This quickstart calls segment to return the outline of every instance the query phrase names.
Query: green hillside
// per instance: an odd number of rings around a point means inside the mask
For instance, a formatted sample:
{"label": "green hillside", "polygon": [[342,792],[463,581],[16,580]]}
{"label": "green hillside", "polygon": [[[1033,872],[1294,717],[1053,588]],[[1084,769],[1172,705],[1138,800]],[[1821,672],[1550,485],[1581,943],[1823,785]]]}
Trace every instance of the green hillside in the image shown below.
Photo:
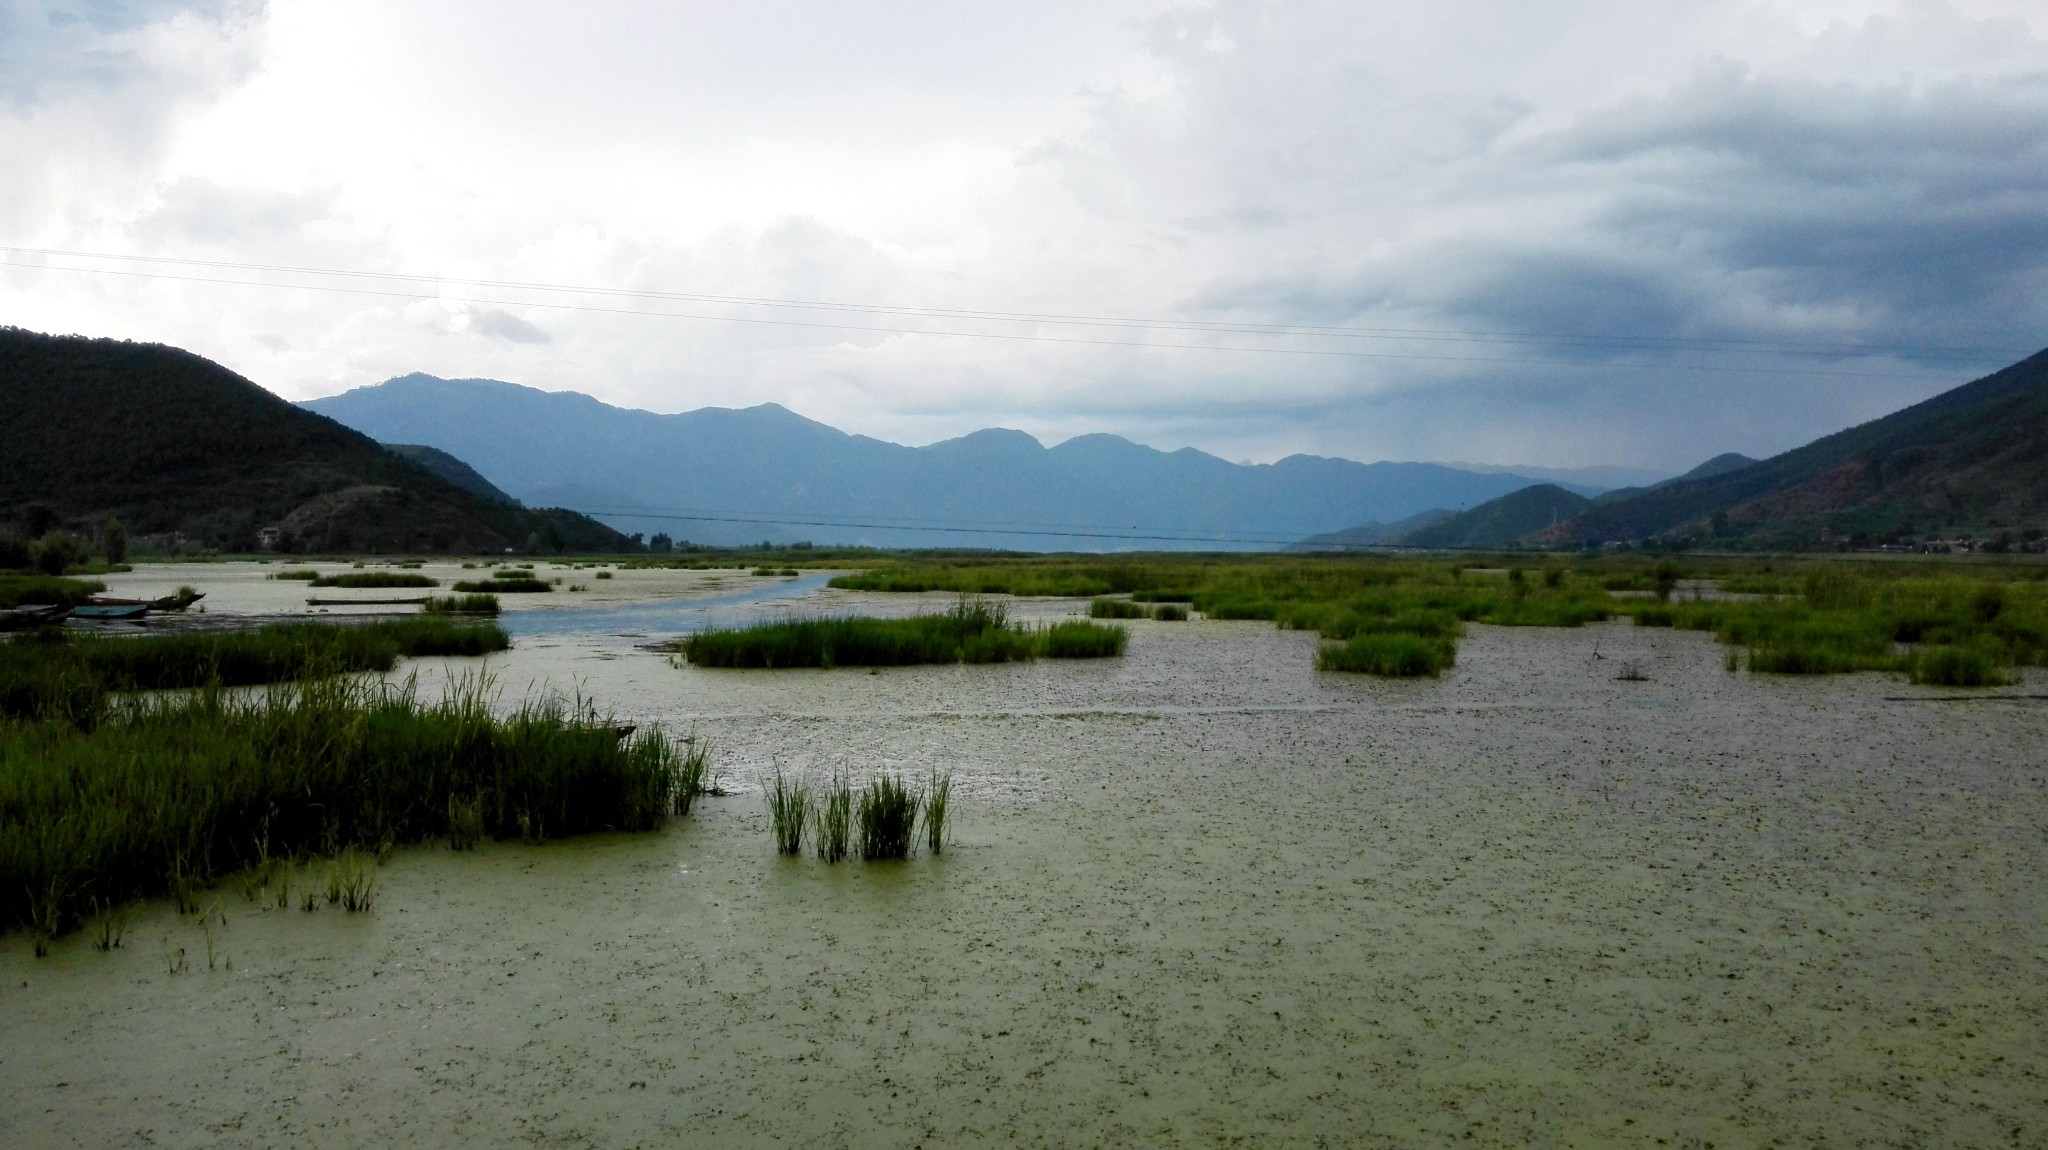
{"label": "green hillside", "polygon": [[571,511],[534,511],[478,497],[330,419],[302,410],[217,364],[176,348],[121,341],[0,330],[0,531],[24,531],[49,524],[86,533],[116,518],[139,543],[255,551],[261,528],[279,527],[287,550],[377,552],[476,552],[535,547],[550,550],[624,550],[632,545],[617,532]]}
{"label": "green hillside", "polygon": [[1677,480],[1624,499],[1601,503],[1530,538],[1539,545],[1568,546],[1660,538],[1687,538],[1719,546],[1803,549],[1962,537],[2023,540],[2048,529],[2048,352],[2039,353],[2008,368],[1892,414],[1760,462],[1709,476]]}
{"label": "green hillside", "polygon": [[1591,500],[1552,484],[1539,484],[1516,491],[1392,540],[1404,546],[1450,549],[1511,546],[1524,537],[1568,520],[1591,505]]}

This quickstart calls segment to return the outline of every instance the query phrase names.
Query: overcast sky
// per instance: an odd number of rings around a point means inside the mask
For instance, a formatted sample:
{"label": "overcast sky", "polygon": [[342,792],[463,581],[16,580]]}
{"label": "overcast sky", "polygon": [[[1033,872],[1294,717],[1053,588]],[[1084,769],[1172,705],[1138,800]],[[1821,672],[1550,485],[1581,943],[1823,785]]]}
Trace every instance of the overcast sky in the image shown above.
{"label": "overcast sky", "polygon": [[[2048,342],[2048,5],[2012,2],[1338,2],[730,3],[0,0],[0,245],[261,266],[256,269],[4,253],[0,323],[177,343],[295,399],[328,394],[411,371],[498,378],[660,411],[775,402],[845,429],[916,444],[999,424],[1055,441],[1090,430],[1261,461],[1293,453],[1679,469],[1726,449],[1764,455],[1928,396]],[[964,318],[945,310],[1148,321]],[[677,298],[691,296],[852,305],[829,309]]]}

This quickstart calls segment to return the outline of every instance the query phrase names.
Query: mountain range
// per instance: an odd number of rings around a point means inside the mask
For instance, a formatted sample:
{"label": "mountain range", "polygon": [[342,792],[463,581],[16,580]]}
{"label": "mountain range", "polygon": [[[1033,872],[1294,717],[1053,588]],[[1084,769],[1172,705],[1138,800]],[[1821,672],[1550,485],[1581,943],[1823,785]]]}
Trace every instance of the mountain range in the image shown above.
{"label": "mountain range", "polygon": [[[842,432],[776,405],[663,414],[618,408],[581,394],[545,391],[498,381],[413,374],[304,404],[382,442],[426,445],[458,458],[517,499],[579,508],[623,530],[722,545],[803,540],[896,547],[975,547],[1029,550],[1190,549],[1275,549],[1308,536],[1366,522],[1391,522],[1439,507],[1451,513],[1531,485],[1533,477],[1511,473],[1483,474],[1431,463],[1369,463],[1297,454],[1271,464],[1239,464],[1192,449],[1164,452],[1111,435],[1084,435],[1048,448],[1021,430],[989,429],[919,448]],[[1603,487],[1573,483],[1574,492],[1591,497]]]}
{"label": "mountain range", "polygon": [[1714,457],[1688,473],[1650,486],[1614,489],[1589,498],[1545,484],[1521,490],[1454,515],[1419,518],[1400,532],[1372,524],[1308,541],[1307,546],[1340,548],[1363,534],[1374,543],[1430,548],[1581,548],[1633,543],[1749,550],[1834,550],[1878,547],[2041,551],[2048,531],[2048,350],[1907,408],[1761,461],[1731,453]]}
{"label": "mountain range", "polygon": [[214,362],[167,346],[0,329],[0,521],[12,520],[34,534],[51,525],[88,534],[117,519],[149,550],[256,551],[269,527],[284,550],[471,553],[512,549],[621,551],[632,543],[608,527],[575,513],[529,509],[466,489],[422,463],[322,416],[302,410]]}

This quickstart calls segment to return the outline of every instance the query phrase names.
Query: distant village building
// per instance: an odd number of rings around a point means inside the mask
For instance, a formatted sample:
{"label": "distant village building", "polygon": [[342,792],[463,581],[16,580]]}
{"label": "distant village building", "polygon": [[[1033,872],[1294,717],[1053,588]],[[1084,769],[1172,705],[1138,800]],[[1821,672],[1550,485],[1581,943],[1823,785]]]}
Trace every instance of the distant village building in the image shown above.
{"label": "distant village building", "polygon": [[260,528],[257,534],[257,539],[260,549],[267,552],[277,551],[281,544],[283,531],[282,527],[273,525]]}

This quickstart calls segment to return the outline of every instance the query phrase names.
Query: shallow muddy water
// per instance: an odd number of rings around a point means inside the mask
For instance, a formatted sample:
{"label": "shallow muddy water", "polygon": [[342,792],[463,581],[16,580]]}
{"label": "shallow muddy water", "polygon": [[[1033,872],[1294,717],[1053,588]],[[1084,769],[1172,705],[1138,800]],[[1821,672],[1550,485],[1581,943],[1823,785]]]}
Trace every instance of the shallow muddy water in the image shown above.
{"label": "shallow muddy water", "polygon": [[[0,944],[0,1145],[1124,1145],[2048,1145],[2048,865],[2048,709],[2026,698],[1956,703],[1878,676],[1785,680],[1727,673],[1710,638],[1614,624],[1566,630],[1471,628],[1444,680],[1396,682],[1315,674],[1312,637],[1256,623],[1137,623],[1123,660],[818,672],[701,672],[641,648],[664,626],[630,616],[612,625],[540,627],[486,662],[508,701],[540,685],[579,690],[624,717],[709,737],[734,789],[661,833],[482,849],[404,848],[383,869],[373,914],[265,910],[224,886],[211,971],[201,929],[159,907],[137,908],[124,948],[101,954],[75,934],[38,961],[18,933]],[[833,867],[774,855],[755,784],[772,765],[957,772],[957,840],[941,858]],[[743,611],[913,610],[918,599],[806,590]],[[424,692],[476,661],[416,665]],[[704,600],[769,582],[732,574]],[[1020,614],[1078,613],[1082,604],[1041,600]],[[1625,661],[1650,681],[1616,681]]]}

